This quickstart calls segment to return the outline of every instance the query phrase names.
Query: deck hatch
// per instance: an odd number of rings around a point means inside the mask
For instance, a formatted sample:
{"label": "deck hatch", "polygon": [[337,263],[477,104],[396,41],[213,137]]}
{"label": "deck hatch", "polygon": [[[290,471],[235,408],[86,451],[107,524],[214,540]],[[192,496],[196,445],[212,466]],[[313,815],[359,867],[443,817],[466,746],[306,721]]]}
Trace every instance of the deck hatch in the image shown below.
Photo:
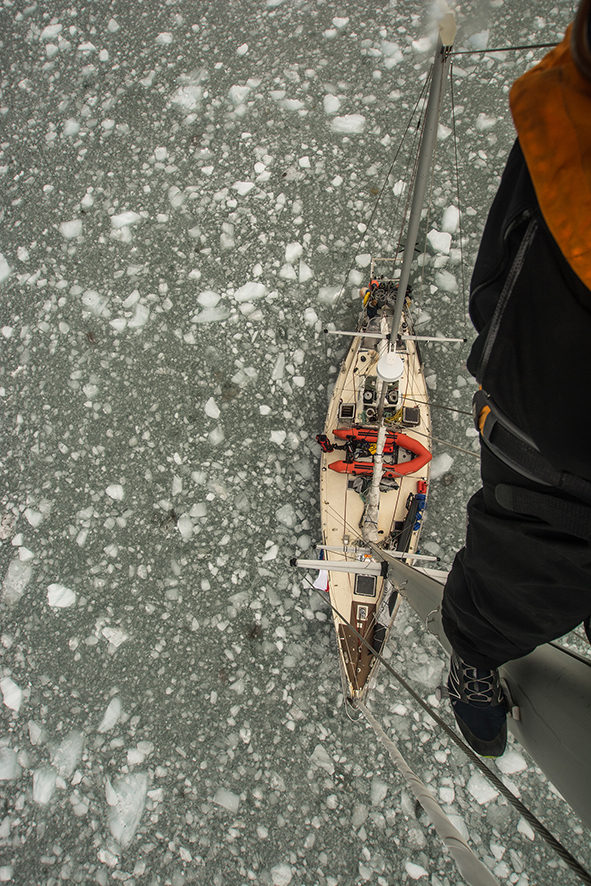
{"label": "deck hatch", "polygon": [[355,594],[360,596],[371,597],[376,597],[376,576],[357,574],[355,578]]}

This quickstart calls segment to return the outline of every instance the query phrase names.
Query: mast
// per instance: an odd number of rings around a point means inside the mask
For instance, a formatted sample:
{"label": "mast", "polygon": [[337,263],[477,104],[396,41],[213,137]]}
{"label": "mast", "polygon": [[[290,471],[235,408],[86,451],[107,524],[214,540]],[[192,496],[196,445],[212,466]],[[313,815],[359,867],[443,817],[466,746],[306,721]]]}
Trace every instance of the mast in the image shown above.
{"label": "mast", "polygon": [[449,67],[449,58],[456,32],[456,26],[454,14],[450,12],[444,15],[439,25],[439,33],[435,55],[431,85],[425,116],[424,128],[415,181],[399,284],[390,337],[391,346],[395,347],[400,324],[407,286],[409,281],[414,252],[418,236],[418,230],[437,138],[440,111],[446,78]]}
{"label": "mast", "polygon": [[389,341],[379,340],[376,391],[378,398],[378,436],[371,483],[361,524],[363,539],[376,543],[379,539],[378,526],[380,490],[383,468],[383,451],[386,438],[386,431],[383,415],[386,392],[389,384],[399,381],[403,373],[403,362],[396,352],[396,345],[418,232],[420,220],[436,143],[442,97],[449,64],[449,57],[456,33],[455,15],[450,12],[445,14],[440,22],[430,91],[427,105],[407,231],[407,235]]}

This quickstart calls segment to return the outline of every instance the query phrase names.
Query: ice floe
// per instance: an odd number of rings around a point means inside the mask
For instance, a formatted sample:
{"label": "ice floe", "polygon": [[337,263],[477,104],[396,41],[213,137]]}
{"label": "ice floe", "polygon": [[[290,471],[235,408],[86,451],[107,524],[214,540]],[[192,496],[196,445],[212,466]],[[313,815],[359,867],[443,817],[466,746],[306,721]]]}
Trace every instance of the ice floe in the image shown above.
{"label": "ice floe", "polygon": [[76,601],[76,593],[69,588],[59,583],[51,583],[47,589],[47,599],[50,607],[59,609],[62,608],[68,608],[74,605]]}
{"label": "ice floe", "polygon": [[112,835],[122,848],[126,848],[131,842],[139,825],[145,806],[148,783],[147,772],[137,772],[114,779],[112,783],[108,778],[105,783],[105,790],[108,807],[107,818],[110,831]]}

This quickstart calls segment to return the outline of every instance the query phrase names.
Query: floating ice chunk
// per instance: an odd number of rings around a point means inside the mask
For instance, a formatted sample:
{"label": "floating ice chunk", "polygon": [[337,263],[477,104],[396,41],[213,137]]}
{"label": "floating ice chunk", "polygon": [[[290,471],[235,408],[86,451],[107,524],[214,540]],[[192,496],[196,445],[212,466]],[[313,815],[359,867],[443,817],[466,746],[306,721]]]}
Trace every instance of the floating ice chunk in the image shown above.
{"label": "floating ice chunk", "polygon": [[451,247],[451,234],[447,232],[440,232],[434,229],[432,229],[427,235],[427,239],[433,250],[438,253],[448,255]]}
{"label": "floating ice chunk", "polygon": [[435,456],[431,463],[430,475],[431,479],[436,479],[448,472],[453,464],[454,458],[447,453],[442,453]]}
{"label": "floating ice chunk", "polygon": [[88,53],[96,51],[96,47],[90,42],[84,42],[86,43],[79,44],[77,48],[79,52]]}
{"label": "floating ice chunk", "polygon": [[205,291],[200,293],[197,297],[197,302],[203,307],[208,308],[212,308],[216,306],[220,300],[220,295],[210,290]]}
{"label": "floating ice chunk", "polygon": [[438,287],[445,291],[455,293],[458,289],[458,285],[455,276],[448,271],[445,270],[441,270],[435,274],[435,281]]}
{"label": "floating ice chunk", "polygon": [[113,228],[120,229],[136,223],[140,221],[141,217],[137,212],[129,210],[112,216],[111,217],[111,224]]}
{"label": "floating ice chunk", "polygon": [[2,595],[4,600],[11,605],[17,602],[21,597],[32,576],[32,568],[29,564],[21,562],[20,560],[12,560],[9,565],[2,587]]}
{"label": "floating ice chunk", "polygon": [[46,805],[50,800],[55,788],[55,783],[57,778],[57,774],[53,768],[45,768],[33,771],[33,801],[41,805]]}
{"label": "floating ice chunk", "polygon": [[209,441],[211,445],[216,446],[220,445],[223,441],[225,437],[224,432],[222,428],[218,426],[211,431],[208,436]]}
{"label": "floating ice chunk", "polygon": [[292,880],[292,870],[289,864],[281,863],[270,869],[271,878],[274,886],[289,886]]}
{"label": "floating ice chunk", "polygon": [[223,307],[216,307],[206,308],[192,318],[192,322],[199,324],[204,324],[224,321],[227,319],[230,313],[228,309],[222,306]]}
{"label": "floating ice chunk", "polygon": [[171,32],[160,32],[155,39],[156,44],[165,45],[171,44],[173,40],[173,36]]}
{"label": "floating ice chunk", "polygon": [[303,252],[303,246],[298,242],[288,243],[285,249],[285,262],[292,263],[299,259]]}
{"label": "floating ice chunk", "polygon": [[111,18],[108,23],[107,26],[107,30],[112,33],[114,33],[120,29],[120,27],[117,21],[113,18]]}
{"label": "floating ice chunk", "polygon": [[130,748],[127,753],[127,762],[128,766],[140,764],[145,761],[145,754],[140,751],[136,748]]}
{"label": "floating ice chunk", "polygon": [[178,208],[183,205],[186,199],[186,195],[176,185],[172,185],[168,190],[167,194],[169,202],[173,208]]}
{"label": "floating ice chunk", "polygon": [[239,302],[245,302],[259,299],[266,295],[267,291],[267,288],[264,284],[255,282],[249,282],[240,287],[235,293],[234,297]]}
{"label": "floating ice chunk", "polygon": [[264,553],[261,557],[262,561],[270,561],[276,559],[279,549],[277,544],[271,544]]}
{"label": "floating ice chunk", "polygon": [[233,85],[229,91],[229,97],[232,103],[236,106],[242,105],[251,91],[250,87],[246,85]]}
{"label": "floating ice chunk", "polygon": [[255,186],[255,182],[243,181],[236,181],[232,186],[233,189],[237,191],[239,196],[244,196],[248,194]]}
{"label": "floating ice chunk", "polygon": [[341,286],[326,286],[319,289],[318,300],[323,304],[331,306],[335,303],[341,291]]}
{"label": "floating ice chunk", "polygon": [[107,804],[110,806],[116,806],[117,802],[117,794],[112,785],[109,777],[106,777],[105,782],[105,793]]}
{"label": "floating ice chunk", "polygon": [[331,131],[342,134],[361,134],[365,128],[366,119],[363,115],[357,114],[348,115],[335,117],[331,124]]}
{"label": "floating ice chunk", "polygon": [[341,102],[336,95],[328,94],[323,99],[324,110],[327,115],[333,115],[337,113],[341,106]]}
{"label": "floating ice chunk", "polygon": [[136,307],[134,315],[128,322],[128,326],[131,328],[138,328],[146,324],[150,315],[150,310],[147,305],[139,304]]}
{"label": "floating ice chunk", "polygon": [[204,408],[206,415],[214,419],[219,418],[220,414],[220,410],[215,401],[213,397],[210,397],[206,403]]}
{"label": "floating ice chunk", "polygon": [[428,871],[421,866],[406,860],[405,865],[406,872],[412,879],[417,880],[423,877],[429,877]]}
{"label": "floating ice chunk", "polygon": [[277,510],[275,515],[278,522],[286,526],[291,528],[299,521],[292,505],[288,503]]}
{"label": "floating ice chunk", "polygon": [[177,527],[182,537],[187,540],[192,537],[193,533],[193,524],[190,516],[183,515],[179,518],[177,522]]}
{"label": "floating ice chunk", "polygon": [[81,126],[79,122],[73,118],[69,118],[71,119],[66,120],[63,126],[63,136],[72,136],[77,134],[80,130]]}
{"label": "floating ice chunk", "polygon": [[139,300],[140,296],[139,290],[135,289],[130,294],[122,303],[122,307],[127,310],[134,306]]}
{"label": "floating ice chunk", "polygon": [[124,497],[124,490],[121,484],[112,484],[105,489],[107,495],[114,500],[122,500]]}
{"label": "floating ice chunk", "polygon": [[477,118],[475,124],[477,130],[481,132],[487,131],[496,125],[497,121],[497,117],[491,117],[483,113],[480,113]]}
{"label": "floating ice chunk", "polygon": [[0,781],[7,781],[15,779],[20,776],[22,771],[17,759],[15,751],[7,747],[2,747],[0,750]]}
{"label": "floating ice chunk", "polygon": [[299,263],[298,278],[299,282],[302,283],[312,279],[314,275],[312,269],[301,259]]}
{"label": "floating ice chunk", "polygon": [[412,41],[412,47],[415,51],[420,52],[425,52],[431,49],[432,43],[431,37],[427,36],[422,38]]}
{"label": "floating ice chunk", "polygon": [[368,252],[364,254],[360,254],[355,257],[355,261],[358,266],[364,268],[370,265],[371,260],[371,256]]}
{"label": "floating ice chunk", "polygon": [[278,354],[271,376],[272,380],[280,380],[284,377],[285,367],[285,356],[282,352]]}
{"label": "floating ice chunk", "polygon": [[305,308],[303,316],[304,322],[308,325],[313,325],[319,320],[318,316],[316,312],[313,308]]}
{"label": "floating ice chunk", "polygon": [[507,774],[511,774],[527,769],[527,762],[517,751],[511,750],[505,753],[502,757],[498,758],[495,762],[502,773]]}
{"label": "floating ice chunk", "polygon": [[59,229],[61,234],[68,239],[72,239],[78,237],[82,232],[82,220],[77,219],[66,222],[62,222]]}
{"label": "floating ice chunk", "polygon": [[304,104],[302,101],[295,99],[282,99],[279,103],[281,108],[289,111],[293,111],[300,110],[304,108]]}
{"label": "floating ice chunk", "polygon": [[384,57],[385,68],[390,69],[403,60],[404,56],[398,44],[386,40],[382,40],[381,45],[382,54]]}
{"label": "floating ice chunk", "polygon": [[270,437],[271,441],[277,445],[281,446],[285,441],[287,435],[285,430],[272,430],[270,433]]}
{"label": "floating ice chunk", "polygon": [[36,511],[30,508],[25,508],[24,515],[30,525],[35,528],[40,524],[43,519],[43,515],[40,511]]}
{"label": "floating ice chunk", "polygon": [[191,111],[195,111],[200,108],[203,95],[203,91],[202,87],[195,84],[190,84],[181,87],[175,92],[171,98],[172,102],[180,106],[181,110]]}
{"label": "floating ice chunk", "polygon": [[121,702],[118,697],[114,697],[107,707],[97,731],[101,733],[107,732],[115,726],[118,721],[121,714]]}
{"label": "floating ice chunk", "polygon": [[91,311],[94,315],[100,316],[103,312],[107,303],[107,298],[94,290],[87,290],[83,293],[81,301],[83,305]]}
{"label": "floating ice chunk", "polygon": [[243,56],[248,53],[248,51],[249,47],[247,43],[243,43],[238,47],[236,51],[239,56]]}
{"label": "floating ice chunk", "polygon": [[54,770],[63,778],[69,778],[73,773],[80,757],[84,746],[84,737],[82,732],[72,730],[64,739],[53,751],[51,755],[51,764]]}
{"label": "floating ice chunk", "polygon": [[328,753],[325,749],[322,744],[318,743],[316,746],[310,757],[310,763],[322,769],[332,775],[334,772],[334,764]]}
{"label": "floating ice chunk", "polygon": [[291,264],[287,263],[282,266],[279,272],[279,276],[284,279],[291,280],[297,279],[297,275],[295,270]]}
{"label": "floating ice chunk", "polygon": [[239,795],[229,790],[221,788],[216,791],[213,802],[222,807],[235,814],[238,810],[240,803],[240,799]]}
{"label": "floating ice chunk", "polygon": [[40,40],[50,40],[60,34],[63,28],[63,25],[59,23],[54,23],[44,28],[40,35]]}
{"label": "floating ice chunk", "polygon": [[481,775],[477,773],[471,777],[467,784],[467,788],[470,793],[477,802],[482,805],[488,802],[498,796],[498,791]]}
{"label": "floating ice chunk", "polygon": [[490,32],[489,28],[474,34],[469,37],[467,42],[469,43],[471,48],[479,50],[483,50],[487,48]]}
{"label": "floating ice chunk", "polygon": [[48,586],[47,593],[48,603],[53,608],[67,608],[75,604],[76,598],[75,592],[61,584],[54,583]]}
{"label": "floating ice chunk", "polygon": [[522,834],[532,841],[535,839],[535,834],[530,824],[525,819],[521,817],[519,820],[517,827],[518,832]]}
{"label": "floating ice chunk", "polygon": [[124,642],[129,639],[129,635],[121,629],[106,626],[101,631],[102,636],[114,647],[117,648]]}
{"label": "floating ice chunk", "polygon": [[112,835],[122,848],[126,848],[131,842],[139,825],[144,810],[147,790],[147,774],[143,772],[138,772],[117,779],[111,787],[111,796],[107,795],[107,800],[109,807],[107,814],[109,828]]}
{"label": "floating ice chunk", "polygon": [[383,801],[388,791],[388,785],[382,780],[376,777],[372,778],[370,794],[372,805],[377,806]]}
{"label": "floating ice chunk", "polygon": [[344,28],[349,22],[349,17],[335,17],[331,20],[334,26],[339,29]]}
{"label": "floating ice chunk", "polygon": [[9,277],[12,271],[4,255],[0,254],[0,284]]}
{"label": "floating ice chunk", "polygon": [[446,208],[443,214],[442,230],[453,234],[458,228],[460,215],[457,207],[451,205]]}
{"label": "floating ice chunk", "polygon": [[41,745],[45,740],[46,736],[43,727],[31,719],[28,723],[29,738],[32,745],[35,746]]}

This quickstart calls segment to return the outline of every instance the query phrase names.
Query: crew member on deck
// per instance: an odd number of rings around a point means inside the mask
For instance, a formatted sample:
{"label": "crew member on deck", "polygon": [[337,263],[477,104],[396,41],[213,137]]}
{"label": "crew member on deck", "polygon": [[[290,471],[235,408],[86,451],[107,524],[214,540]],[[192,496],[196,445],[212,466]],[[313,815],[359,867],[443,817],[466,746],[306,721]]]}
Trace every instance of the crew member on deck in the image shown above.
{"label": "crew member on deck", "polygon": [[591,0],[582,0],[562,43],[512,85],[510,105],[518,136],[488,217],[471,283],[470,313],[478,334],[467,364],[482,388],[475,400],[476,421],[481,435],[481,489],[469,500],[466,545],[457,555],[445,588],[442,611],[444,629],[453,647],[448,686],[456,721],[473,749],[484,756],[501,756],[506,745],[506,708],[496,668],[573,629],[591,615]]}

